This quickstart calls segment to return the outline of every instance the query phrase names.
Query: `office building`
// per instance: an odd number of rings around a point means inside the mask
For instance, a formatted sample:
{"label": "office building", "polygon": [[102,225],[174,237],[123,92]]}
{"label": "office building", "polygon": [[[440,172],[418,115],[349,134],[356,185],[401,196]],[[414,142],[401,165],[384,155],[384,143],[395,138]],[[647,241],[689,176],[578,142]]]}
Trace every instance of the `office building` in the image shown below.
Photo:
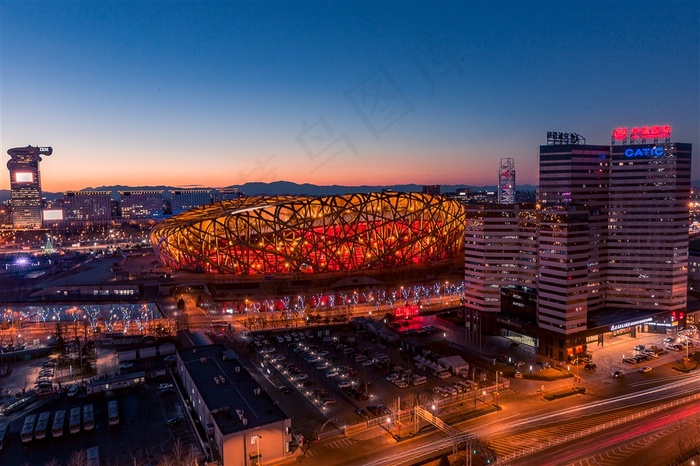
{"label": "office building", "polygon": [[[465,299],[467,326],[480,325],[480,331],[501,333],[526,332],[541,354],[562,360],[584,352],[588,341],[603,341],[602,332],[634,334],[639,331],[665,331],[686,308],[687,284],[691,145],[670,142],[670,130],[661,138],[640,137],[642,130],[633,128],[634,137],[618,146],[619,137],[609,145],[588,145],[580,136],[548,138],[548,144],[540,147],[538,206],[533,210],[532,235],[522,235],[522,223],[513,221],[513,212],[500,205],[488,210],[483,206],[468,207],[465,240]],[[519,268],[518,257],[534,257],[536,280]],[[524,328],[533,323],[532,298],[536,295],[536,330]],[[657,127],[647,127],[647,134],[653,134]]]}
{"label": "office building", "polygon": [[146,191],[119,191],[121,216],[124,219],[134,220],[143,219],[157,219],[163,216],[163,190],[148,190]]}
{"label": "office building", "polygon": [[440,185],[425,185],[423,186],[422,187],[422,193],[425,194],[435,195],[439,195],[441,194],[441,190]]}
{"label": "office building", "polygon": [[173,215],[177,215],[193,208],[207,205],[212,203],[212,196],[210,190],[202,189],[191,189],[189,190],[176,190],[170,191],[170,197],[171,207]]}
{"label": "office building", "polygon": [[660,144],[640,144],[612,146],[611,157],[607,245],[606,299],[609,305],[619,308],[652,308],[678,312],[686,309],[688,268],[689,212],[691,173],[691,144],[667,143]]}
{"label": "office building", "polygon": [[62,200],[63,202],[63,218],[65,222],[72,223],[88,223],[95,224],[106,223],[111,220],[111,200],[109,191],[70,191],[64,193]]}
{"label": "office building", "polygon": [[42,198],[40,172],[39,165],[42,160],[41,155],[48,156],[52,154],[52,147],[40,147],[29,146],[21,148],[12,148],[7,151],[11,158],[7,164],[10,174],[10,182],[13,229],[33,229],[42,227]]}
{"label": "office building", "polygon": [[215,195],[215,201],[221,201],[234,200],[240,198],[242,194],[238,190],[238,188],[225,188],[216,190]]}
{"label": "office building", "polygon": [[609,173],[610,167],[609,158],[610,146],[581,144],[561,144],[552,143],[540,147],[539,168],[539,181],[538,202],[543,209],[553,206],[568,206],[573,204],[585,207],[588,213],[589,240],[588,263],[588,290],[587,309],[592,311],[600,309],[605,305],[603,281],[607,266],[606,253],[606,242],[608,223],[607,215],[610,177]]}
{"label": "office building", "polygon": [[465,237],[465,285],[464,298],[468,308],[486,312],[500,312],[500,287],[515,285],[535,286],[537,278],[537,212],[534,204],[515,204],[509,205],[487,204],[466,204],[465,208],[466,214]]}

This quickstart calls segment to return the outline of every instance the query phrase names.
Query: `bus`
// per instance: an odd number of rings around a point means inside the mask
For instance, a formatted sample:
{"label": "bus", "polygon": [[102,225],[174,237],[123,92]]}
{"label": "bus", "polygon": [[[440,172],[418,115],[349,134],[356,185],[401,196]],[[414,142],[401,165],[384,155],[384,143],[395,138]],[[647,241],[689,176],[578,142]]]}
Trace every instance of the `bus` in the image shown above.
{"label": "bus", "polygon": [[211,326],[213,330],[217,333],[225,333],[226,331],[230,331],[231,326],[230,323],[224,320],[213,320],[215,321],[211,321]]}
{"label": "bus", "polygon": [[69,430],[71,434],[77,433],[80,431],[81,413],[81,407],[75,407],[70,410],[69,426]]}
{"label": "bus", "polygon": [[66,410],[60,410],[55,413],[52,428],[52,436],[55,438],[61,437],[64,432],[65,416]]}
{"label": "bus", "polygon": [[97,446],[86,449],[86,466],[100,466],[99,455],[99,448]]}
{"label": "bus", "polygon": [[108,402],[108,417],[109,425],[115,425],[119,424],[118,400],[112,400]]}
{"label": "bus", "polygon": [[27,416],[24,421],[24,424],[21,433],[21,440],[25,443],[30,442],[33,438],[34,427],[36,416],[32,414]]}
{"label": "bus", "polygon": [[32,390],[20,399],[11,403],[7,405],[3,408],[3,414],[7,416],[21,409],[30,404],[36,400],[36,393]]}
{"label": "bus", "polygon": [[39,416],[35,429],[34,434],[35,439],[42,439],[46,437],[47,430],[51,412],[42,412]]}
{"label": "bus", "polygon": [[9,428],[9,423],[7,422],[0,422],[0,452],[5,447],[10,429]]}
{"label": "bus", "polygon": [[92,403],[84,406],[83,411],[83,419],[84,428],[87,432],[94,428],[94,412]]}

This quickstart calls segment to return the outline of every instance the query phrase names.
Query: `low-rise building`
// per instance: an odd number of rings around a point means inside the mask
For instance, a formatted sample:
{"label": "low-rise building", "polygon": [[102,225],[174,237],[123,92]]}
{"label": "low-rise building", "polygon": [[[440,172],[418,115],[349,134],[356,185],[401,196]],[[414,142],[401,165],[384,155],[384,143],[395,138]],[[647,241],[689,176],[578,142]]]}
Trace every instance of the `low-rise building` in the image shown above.
{"label": "low-rise building", "polygon": [[272,462],[292,456],[291,420],[256,382],[241,364],[233,351],[227,349],[222,345],[217,344],[190,348],[177,353],[177,369],[185,391],[200,422],[206,429],[209,442],[222,464],[233,466],[247,466]]}

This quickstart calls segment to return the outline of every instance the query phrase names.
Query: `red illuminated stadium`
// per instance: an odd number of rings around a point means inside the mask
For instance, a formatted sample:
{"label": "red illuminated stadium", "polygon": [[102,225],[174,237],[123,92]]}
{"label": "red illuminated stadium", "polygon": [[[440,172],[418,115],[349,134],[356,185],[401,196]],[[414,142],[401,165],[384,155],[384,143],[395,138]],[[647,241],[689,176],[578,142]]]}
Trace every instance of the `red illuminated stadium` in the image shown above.
{"label": "red illuminated stadium", "polygon": [[194,209],[166,220],[153,229],[150,236],[156,255],[164,265],[181,270],[212,273],[276,275],[281,274],[344,272],[357,270],[380,269],[439,261],[451,258],[461,251],[464,231],[464,209],[460,203],[443,197],[424,194],[387,192],[314,198],[282,196],[272,197],[254,197],[225,201]]}

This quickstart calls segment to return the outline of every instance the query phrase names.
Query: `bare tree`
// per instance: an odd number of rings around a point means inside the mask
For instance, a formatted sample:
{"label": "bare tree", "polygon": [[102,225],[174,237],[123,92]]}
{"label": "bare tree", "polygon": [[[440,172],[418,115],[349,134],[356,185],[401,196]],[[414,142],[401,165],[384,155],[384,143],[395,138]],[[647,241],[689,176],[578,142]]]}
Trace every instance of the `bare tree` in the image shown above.
{"label": "bare tree", "polygon": [[177,464],[172,456],[168,455],[164,455],[161,459],[157,464],[159,466],[177,466]]}
{"label": "bare tree", "polygon": [[68,461],[67,466],[87,466],[87,460],[86,451],[81,449],[73,452],[70,457]]}
{"label": "bare tree", "polygon": [[55,458],[52,459],[44,463],[44,466],[62,466],[60,462]]}
{"label": "bare tree", "polygon": [[21,385],[23,394],[25,393],[30,381],[29,376],[28,374],[25,374],[22,379]]}

